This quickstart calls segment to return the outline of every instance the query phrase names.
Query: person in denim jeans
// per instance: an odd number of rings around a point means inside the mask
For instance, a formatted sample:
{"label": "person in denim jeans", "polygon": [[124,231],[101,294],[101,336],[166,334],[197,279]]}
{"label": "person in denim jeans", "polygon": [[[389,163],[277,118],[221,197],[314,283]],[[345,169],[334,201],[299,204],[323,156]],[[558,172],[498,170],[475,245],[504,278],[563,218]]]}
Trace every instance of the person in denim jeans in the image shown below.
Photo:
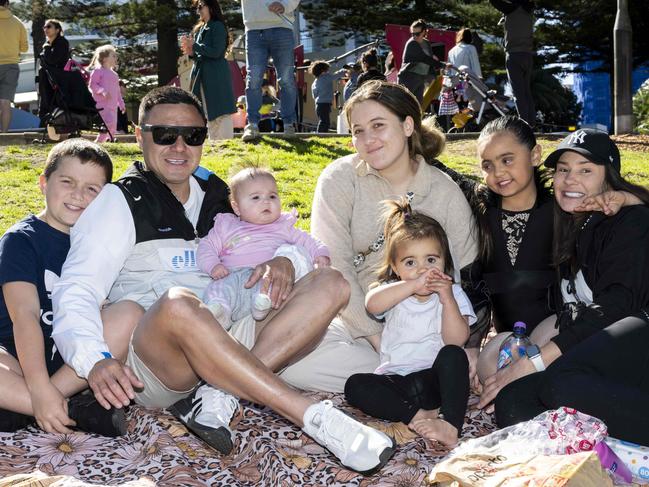
{"label": "person in denim jeans", "polygon": [[261,86],[269,59],[273,60],[280,86],[281,116],[284,123],[284,134],[295,135],[297,90],[294,75],[294,53],[295,41],[293,32],[294,12],[300,0],[263,1],[255,0],[242,0],[241,3],[245,30],[247,75],[246,80],[246,99],[248,111],[248,123],[244,130],[242,140],[247,141],[256,140],[259,136],[258,124],[260,120],[259,108],[262,102]]}

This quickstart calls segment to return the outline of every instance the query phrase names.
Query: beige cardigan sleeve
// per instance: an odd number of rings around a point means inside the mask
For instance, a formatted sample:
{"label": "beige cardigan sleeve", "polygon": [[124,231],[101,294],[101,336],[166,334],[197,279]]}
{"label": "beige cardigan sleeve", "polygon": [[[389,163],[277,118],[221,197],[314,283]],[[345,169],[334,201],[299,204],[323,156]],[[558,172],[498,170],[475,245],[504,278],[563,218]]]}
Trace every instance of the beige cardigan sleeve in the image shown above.
{"label": "beige cardigan sleeve", "polygon": [[[467,265],[471,264],[477,257],[477,244],[475,226],[475,221],[470,207],[459,187],[453,182],[449,180],[448,190],[447,207],[446,211],[447,217],[444,228],[451,243],[454,256],[456,263],[460,269]],[[448,177],[444,173],[443,177]]]}
{"label": "beige cardigan sleeve", "polygon": [[348,305],[341,310],[340,315],[352,337],[356,338],[378,334],[382,331],[382,324],[371,317],[366,311],[364,303],[365,299],[365,293],[359,282],[357,272],[353,265],[354,252],[351,231],[351,224],[353,212],[356,176],[354,172],[354,166],[344,159],[336,161],[327,167],[321,174],[317,182],[312,209],[311,224],[311,233],[329,248],[333,267],[338,269],[349,283],[351,288],[351,295]]}

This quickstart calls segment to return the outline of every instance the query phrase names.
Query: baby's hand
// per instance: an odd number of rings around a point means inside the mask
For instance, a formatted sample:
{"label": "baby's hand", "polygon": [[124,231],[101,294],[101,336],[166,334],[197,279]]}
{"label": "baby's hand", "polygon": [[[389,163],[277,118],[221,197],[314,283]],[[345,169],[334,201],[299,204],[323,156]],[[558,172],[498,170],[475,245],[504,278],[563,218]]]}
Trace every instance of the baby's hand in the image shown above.
{"label": "baby's hand", "polygon": [[229,275],[229,271],[228,270],[223,264],[216,264],[212,269],[210,273],[210,275],[213,279],[218,280],[216,279],[221,279]]}
{"label": "baby's hand", "polygon": [[331,265],[331,261],[329,257],[327,256],[319,256],[314,259],[314,267],[317,268],[330,267]]}

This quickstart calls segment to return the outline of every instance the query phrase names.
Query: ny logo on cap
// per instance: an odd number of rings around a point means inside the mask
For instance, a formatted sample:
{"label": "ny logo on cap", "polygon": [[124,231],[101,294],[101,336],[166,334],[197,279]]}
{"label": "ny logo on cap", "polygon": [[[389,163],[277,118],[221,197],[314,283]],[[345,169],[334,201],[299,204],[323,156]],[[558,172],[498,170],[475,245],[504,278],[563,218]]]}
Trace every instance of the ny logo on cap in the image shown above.
{"label": "ny logo on cap", "polygon": [[579,145],[584,143],[584,140],[587,134],[587,132],[583,130],[579,130],[570,135],[568,141],[566,141],[570,144],[579,144]]}

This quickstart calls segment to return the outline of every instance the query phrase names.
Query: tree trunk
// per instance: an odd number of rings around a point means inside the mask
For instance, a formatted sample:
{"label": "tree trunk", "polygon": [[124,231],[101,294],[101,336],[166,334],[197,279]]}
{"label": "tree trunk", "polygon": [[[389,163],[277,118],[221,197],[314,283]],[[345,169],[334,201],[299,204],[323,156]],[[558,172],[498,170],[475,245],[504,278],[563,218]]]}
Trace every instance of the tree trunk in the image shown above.
{"label": "tree trunk", "polygon": [[157,0],[157,40],[158,46],[157,53],[158,75],[158,85],[163,86],[169,83],[178,74],[177,67],[177,61],[179,53],[178,43],[177,8],[174,0]]}
{"label": "tree trunk", "polygon": [[32,29],[33,49],[34,59],[37,61],[42,50],[42,47],[45,41],[45,35],[43,29],[46,20],[45,13],[45,0],[33,0],[32,5]]}

